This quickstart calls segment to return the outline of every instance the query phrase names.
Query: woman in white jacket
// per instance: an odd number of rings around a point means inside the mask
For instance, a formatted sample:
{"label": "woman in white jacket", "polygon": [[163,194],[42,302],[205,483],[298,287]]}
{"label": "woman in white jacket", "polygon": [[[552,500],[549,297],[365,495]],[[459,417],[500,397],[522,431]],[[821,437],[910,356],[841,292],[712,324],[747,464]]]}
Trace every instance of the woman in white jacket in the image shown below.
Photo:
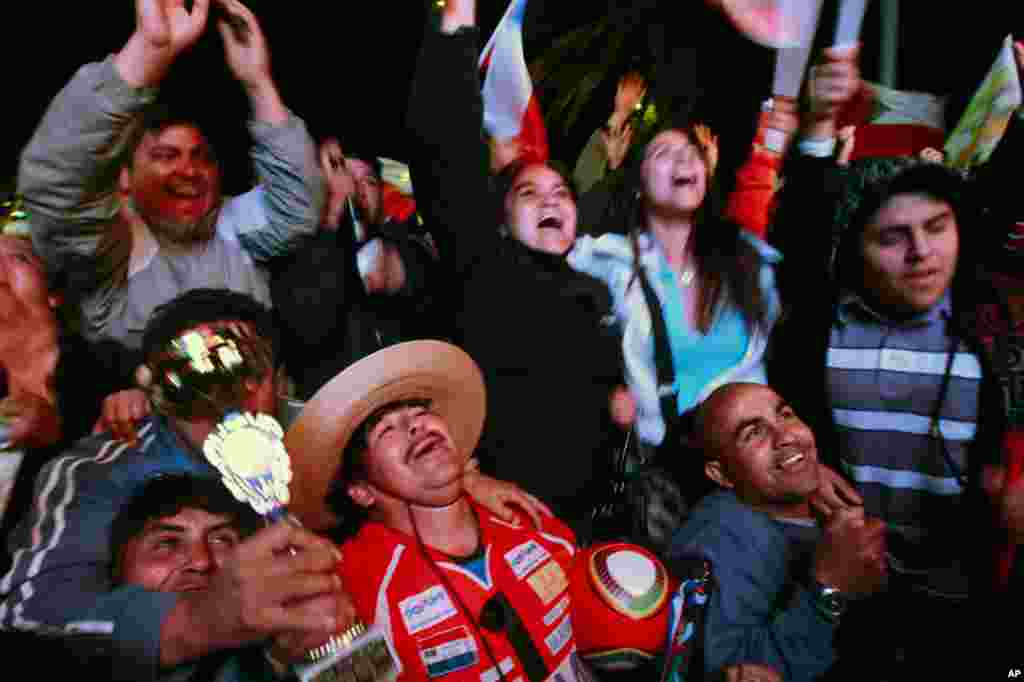
{"label": "woman in white jacket", "polygon": [[[615,311],[623,333],[623,349],[629,385],[637,404],[637,428],[641,441],[651,447],[675,444],[664,439],[677,418],[721,384],[734,381],[766,382],[763,358],[768,337],[778,315],[779,305],[774,269],[782,257],[775,249],[720,217],[715,192],[709,191],[714,174],[717,149],[714,140],[699,126],[662,130],[647,144],[634,171],[635,190],[631,198],[629,233],[578,238],[568,259],[572,266],[604,281],[614,296]],[[653,315],[661,315],[668,343],[662,358],[671,357],[672,382],[659,386]],[[673,411],[666,420],[665,408]]]}

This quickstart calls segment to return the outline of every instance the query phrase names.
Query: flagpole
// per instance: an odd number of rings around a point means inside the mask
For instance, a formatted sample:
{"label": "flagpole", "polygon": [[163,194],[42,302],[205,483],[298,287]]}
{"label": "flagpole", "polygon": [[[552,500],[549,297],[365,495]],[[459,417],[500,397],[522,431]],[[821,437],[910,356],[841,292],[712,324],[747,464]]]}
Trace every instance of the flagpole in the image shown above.
{"label": "flagpole", "polygon": [[897,62],[899,42],[899,17],[898,0],[880,0],[880,28],[879,57],[880,71],[879,82],[886,87],[897,88]]}

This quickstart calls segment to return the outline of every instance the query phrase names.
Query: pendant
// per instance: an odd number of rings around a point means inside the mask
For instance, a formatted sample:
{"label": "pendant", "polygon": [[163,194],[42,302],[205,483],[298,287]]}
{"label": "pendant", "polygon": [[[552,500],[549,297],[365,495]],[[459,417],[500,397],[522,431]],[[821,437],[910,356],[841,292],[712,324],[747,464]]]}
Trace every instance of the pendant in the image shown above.
{"label": "pendant", "polygon": [[694,270],[689,268],[683,271],[680,276],[681,284],[684,288],[690,286],[693,281],[694,277]]}

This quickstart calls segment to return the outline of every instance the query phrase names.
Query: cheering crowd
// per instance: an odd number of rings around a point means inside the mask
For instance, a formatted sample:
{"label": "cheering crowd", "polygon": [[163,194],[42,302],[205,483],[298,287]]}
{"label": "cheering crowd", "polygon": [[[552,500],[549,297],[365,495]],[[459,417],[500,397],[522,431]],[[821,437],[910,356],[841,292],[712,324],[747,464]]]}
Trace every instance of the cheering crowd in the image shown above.
{"label": "cheering crowd", "polygon": [[[766,104],[755,147],[731,197],[722,196],[717,138],[705,124],[668,115],[651,135],[636,141],[629,114],[643,94],[642,76],[624,76],[609,123],[591,138],[574,172],[503,140],[485,140],[475,0],[432,1],[406,111],[414,211],[386,186],[380,158],[360,140],[314,139],[272,79],[269,47],[257,18],[240,0],[136,0],[136,29],[116,54],[82,67],[52,101],[21,156],[16,187],[29,230],[0,235],[0,459],[24,455],[0,506],[0,642],[27,665],[115,680],[289,680],[310,652],[358,622],[383,631],[393,675],[403,680],[896,680],[989,664],[1024,667],[1024,649],[990,612],[1020,602],[1024,559],[1012,560],[1024,537],[1024,429],[1013,343],[1023,323],[1000,283],[1022,265],[1002,252],[1002,239],[1021,222],[1013,186],[1016,119],[992,159],[967,174],[949,169],[934,149],[899,157],[850,159],[855,131],[840,130],[840,113],[862,90],[857,47],[826,49],[809,75],[806,99]],[[694,558],[708,567],[707,603],[690,624],[685,662],[670,640],[635,666],[600,666],[585,648],[584,626],[600,619],[572,595],[586,549],[614,540],[650,551],[676,582]],[[161,81],[210,24],[221,34],[225,63],[248,97],[255,188],[225,197],[215,147],[182,103],[160,98]],[[288,520],[269,523],[229,494],[207,452],[226,409],[279,417],[290,464]],[[234,368],[219,385],[171,364],[181,353]],[[348,668],[337,679],[388,679],[384,673]]]}

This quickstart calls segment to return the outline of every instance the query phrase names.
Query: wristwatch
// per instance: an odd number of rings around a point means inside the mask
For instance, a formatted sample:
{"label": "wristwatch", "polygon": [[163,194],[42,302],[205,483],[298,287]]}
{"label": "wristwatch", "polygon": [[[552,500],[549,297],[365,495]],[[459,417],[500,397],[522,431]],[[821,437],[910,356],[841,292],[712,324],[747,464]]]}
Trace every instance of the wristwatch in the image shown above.
{"label": "wristwatch", "polygon": [[847,606],[847,597],[837,588],[822,584],[812,580],[811,591],[814,597],[815,608],[822,617],[833,625],[837,625]]}

